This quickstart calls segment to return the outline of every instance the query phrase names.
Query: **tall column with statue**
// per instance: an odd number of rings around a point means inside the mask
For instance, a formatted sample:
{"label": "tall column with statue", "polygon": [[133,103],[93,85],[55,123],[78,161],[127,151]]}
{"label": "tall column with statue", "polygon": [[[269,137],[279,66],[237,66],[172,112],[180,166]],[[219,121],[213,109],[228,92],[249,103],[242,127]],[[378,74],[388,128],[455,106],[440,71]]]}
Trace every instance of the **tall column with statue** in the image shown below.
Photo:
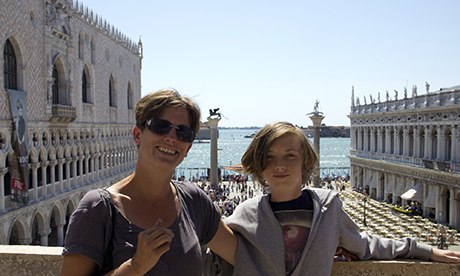
{"label": "tall column with statue", "polygon": [[320,153],[320,134],[321,122],[326,117],[322,115],[323,113],[319,111],[319,102],[317,99],[314,106],[314,111],[310,113],[307,114],[312,121],[313,122],[314,132],[314,147],[316,154],[317,152],[318,159],[312,174],[313,178],[313,183],[314,187],[320,187]]}
{"label": "tall column with statue", "polygon": [[209,110],[210,115],[207,119],[210,127],[210,134],[211,144],[210,152],[211,158],[210,163],[210,182],[211,186],[218,184],[218,149],[217,145],[218,135],[218,123],[221,118],[221,114],[218,112],[219,108],[214,109]]}

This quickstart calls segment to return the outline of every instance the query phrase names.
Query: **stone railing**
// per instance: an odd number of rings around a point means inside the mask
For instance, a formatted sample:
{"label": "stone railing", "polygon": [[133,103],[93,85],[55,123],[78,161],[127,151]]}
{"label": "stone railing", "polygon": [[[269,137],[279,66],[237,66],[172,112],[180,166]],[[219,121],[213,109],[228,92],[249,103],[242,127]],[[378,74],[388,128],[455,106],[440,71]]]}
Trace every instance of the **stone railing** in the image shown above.
{"label": "stone railing", "polygon": [[[62,262],[62,247],[54,247],[6,245],[0,245],[0,267],[1,275],[11,275],[20,276],[31,275],[35,276],[46,275],[59,275]],[[424,276],[441,275],[445,276],[452,275],[459,275],[460,271],[460,264],[450,264],[420,261],[414,260],[394,260],[390,261],[368,261],[338,262],[334,263],[332,275],[342,276],[365,275],[415,275]]]}

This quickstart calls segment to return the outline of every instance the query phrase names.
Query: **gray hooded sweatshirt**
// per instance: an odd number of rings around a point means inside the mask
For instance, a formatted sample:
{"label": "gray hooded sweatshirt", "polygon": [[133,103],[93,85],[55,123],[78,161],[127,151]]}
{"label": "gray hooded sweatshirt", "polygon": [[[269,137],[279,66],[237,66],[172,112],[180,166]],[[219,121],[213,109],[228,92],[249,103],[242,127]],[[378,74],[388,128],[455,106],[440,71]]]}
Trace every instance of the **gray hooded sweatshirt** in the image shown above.
{"label": "gray hooded sweatshirt", "polygon": [[[413,258],[429,260],[431,255],[432,247],[421,244],[417,244],[415,240],[408,238],[393,240],[367,234],[363,232],[359,232],[359,228],[342,208],[342,203],[336,192],[324,189],[307,188],[301,191],[310,194],[314,205],[313,218],[309,235],[299,262],[292,272],[291,276],[302,275],[331,275],[334,257],[337,247],[342,247],[357,256],[360,260],[377,259]],[[247,275],[254,276],[258,275],[271,276],[286,275],[285,266],[285,249],[282,229],[269,204],[269,195],[263,195],[246,201],[240,204],[232,215],[225,220],[228,226],[238,233],[238,245],[233,275]]]}

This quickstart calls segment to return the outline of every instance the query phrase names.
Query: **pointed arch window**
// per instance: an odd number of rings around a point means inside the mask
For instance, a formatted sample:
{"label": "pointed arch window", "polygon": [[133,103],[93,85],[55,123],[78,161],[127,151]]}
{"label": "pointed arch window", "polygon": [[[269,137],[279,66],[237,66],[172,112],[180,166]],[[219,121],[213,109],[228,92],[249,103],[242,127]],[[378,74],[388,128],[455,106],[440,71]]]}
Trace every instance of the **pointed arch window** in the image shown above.
{"label": "pointed arch window", "polygon": [[116,107],[116,95],[115,91],[114,82],[113,76],[111,76],[109,82],[109,105],[112,107]]}
{"label": "pointed arch window", "polygon": [[52,104],[59,104],[59,81],[58,72],[56,64],[53,65],[52,76],[53,80],[52,89]]}
{"label": "pointed arch window", "polygon": [[4,86],[6,89],[10,89],[17,90],[17,64],[16,55],[13,47],[9,39],[7,39],[4,48],[3,57],[4,55]]}
{"label": "pointed arch window", "polygon": [[87,76],[85,70],[83,70],[82,77],[82,100],[84,103],[88,103],[90,102],[89,93],[88,83]]}
{"label": "pointed arch window", "polygon": [[133,94],[132,90],[131,85],[132,84],[128,83],[127,96],[127,103],[128,107],[127,105],[128,110],[132,110],[133,108]]}

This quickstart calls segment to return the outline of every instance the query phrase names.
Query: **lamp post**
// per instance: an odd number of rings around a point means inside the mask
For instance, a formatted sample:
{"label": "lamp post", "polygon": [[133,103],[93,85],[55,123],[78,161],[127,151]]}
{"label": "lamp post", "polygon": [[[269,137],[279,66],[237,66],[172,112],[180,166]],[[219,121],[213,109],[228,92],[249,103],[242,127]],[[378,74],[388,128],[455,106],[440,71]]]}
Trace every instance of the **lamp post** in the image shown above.
{"label": "lamp post", "polygon": [[210,151],[211,158],[210,163],[210,182],[211,186],[218,184],[218,154],[217,156],[218,149],[217,145],[218,135],[218,123],[221,118],[221,114],[217,112],[220,109],[218,108],[214,109],[211,109],[209,117],[207,118],[210,129],[210,137],[211,141],[210,146],[211,146]]}
{"label": "lamp post", "polygon": [[368,227],[367,226],[366,218],[366,214],[367,204],[366,206],[367,201],[367,197],[365,194],[365,197],[363,199],[363,222],[364,226]]}
{"label": "lamp post", "polygon": [[314,169],[312,174],[313,176],[313,183],[314,187],[320,187],[320,133],[321,122],[326,117],[322,115],[323,113],[318,110],[319,106],[319,102],[320,101],[316,100],[313,112],[306,114],[308,115],[312,115],[308,117],[312,120],[314,128],[314,148],[318,158]]}

